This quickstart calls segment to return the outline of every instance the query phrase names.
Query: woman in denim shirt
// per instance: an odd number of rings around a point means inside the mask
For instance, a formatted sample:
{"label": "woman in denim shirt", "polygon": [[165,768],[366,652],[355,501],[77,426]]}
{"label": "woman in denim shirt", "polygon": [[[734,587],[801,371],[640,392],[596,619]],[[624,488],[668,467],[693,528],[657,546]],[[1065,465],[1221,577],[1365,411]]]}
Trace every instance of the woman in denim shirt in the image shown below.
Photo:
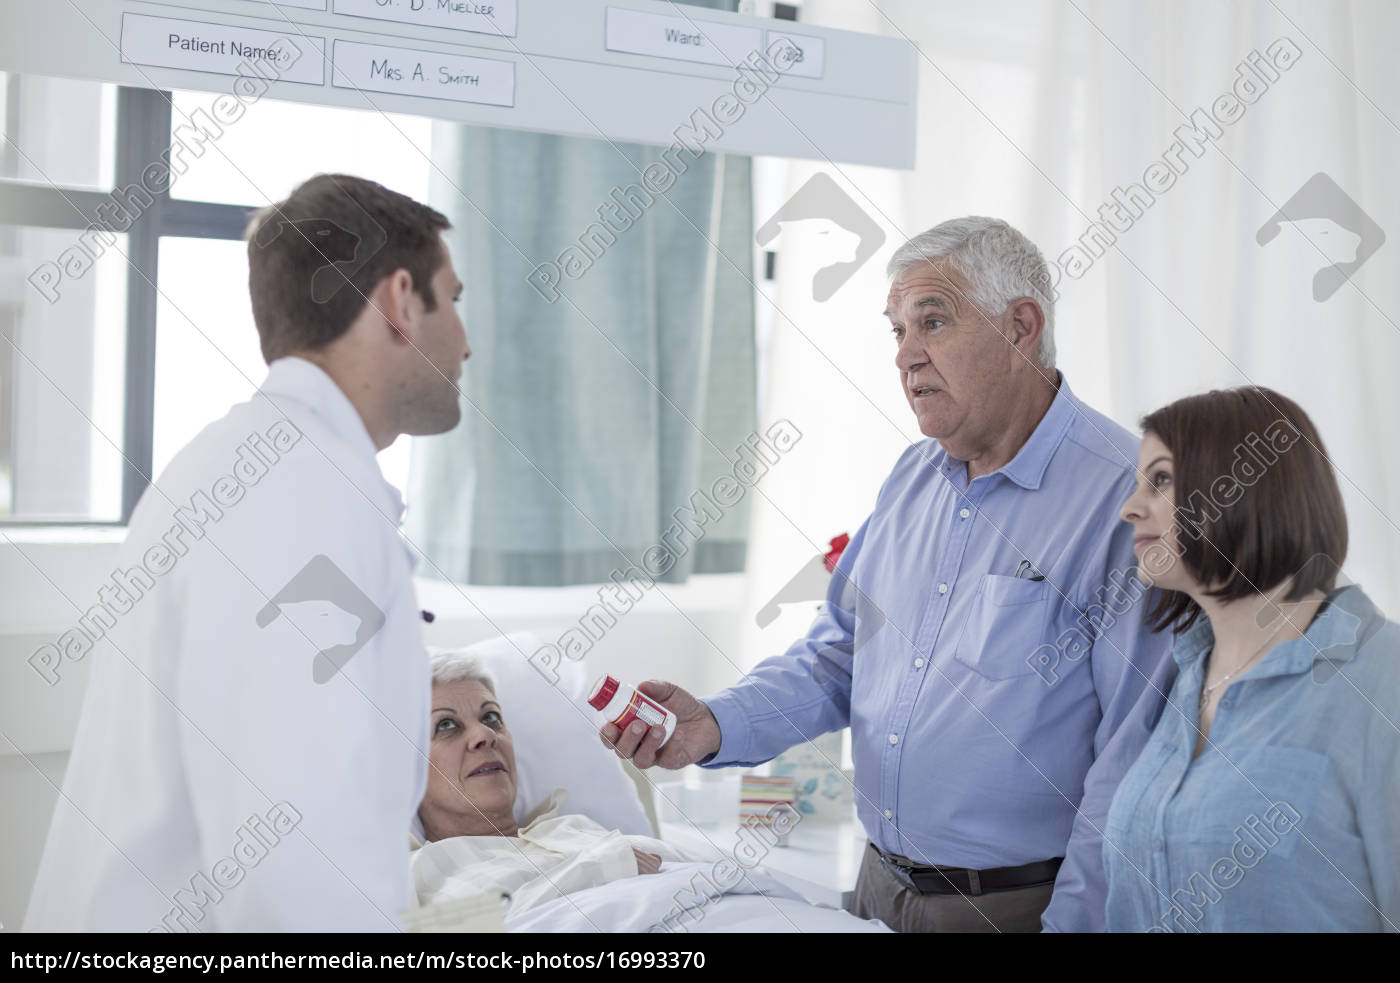
{"label": "woman in denim shirt", "polygon": [[1119,786],[1107,818],[1104,852],[1108,882],[1107,925],[1113,931],[1400,931],[1400,626],[1385,620],[1361,588],[1338,577],[1348,544],[1342,497],[1316,428],[1297,404],[1269,389],[1247,387],[1185,398],[1145,417],[1137,488],[1121,513],[1134,527],[1140,577],[1160,590],[1149,617],[1158,631],[1173,626],[1179,675],[1148,743]]}

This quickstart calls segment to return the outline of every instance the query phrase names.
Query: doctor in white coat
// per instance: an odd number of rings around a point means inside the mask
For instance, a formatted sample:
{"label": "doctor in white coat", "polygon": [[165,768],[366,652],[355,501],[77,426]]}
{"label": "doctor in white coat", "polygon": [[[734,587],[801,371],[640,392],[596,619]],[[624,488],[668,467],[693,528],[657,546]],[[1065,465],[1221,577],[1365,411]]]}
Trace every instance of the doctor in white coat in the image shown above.
{"label": "doctor in white coat", "polygon": [[413,561],[397,530],[403,501],[380,473],[375,454],[401,434],[441,433],[460,422],[458,379],[470,351],[454,303],[462,289],[440,234],[449,225],[442,214],[371,182],[342,175],[320,175],[256,218],[249,233],[250,293],[269,375],[256,395],[204,429],[145,492],[132,518],[119,565],[99,594],[103,615],[82,715],[26,919],[26,930],[393,931],[412,904],[407,831],[426,788],[430,684],[411,576]]}

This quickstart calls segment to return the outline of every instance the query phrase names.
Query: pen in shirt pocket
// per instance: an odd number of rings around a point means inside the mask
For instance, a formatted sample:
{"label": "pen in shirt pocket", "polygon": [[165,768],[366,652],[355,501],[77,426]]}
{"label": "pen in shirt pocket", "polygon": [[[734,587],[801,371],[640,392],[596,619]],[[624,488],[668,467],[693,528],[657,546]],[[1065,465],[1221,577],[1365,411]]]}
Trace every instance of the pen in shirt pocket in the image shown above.
{"label": "pen in shirt pocket", "polygon": [[1019,579],[1026,579],[1032,581],[1043,581],[1045,578],[1035,568],[1030,561],[1026,559],[1022,559],[1018,565],[1014,576]]}

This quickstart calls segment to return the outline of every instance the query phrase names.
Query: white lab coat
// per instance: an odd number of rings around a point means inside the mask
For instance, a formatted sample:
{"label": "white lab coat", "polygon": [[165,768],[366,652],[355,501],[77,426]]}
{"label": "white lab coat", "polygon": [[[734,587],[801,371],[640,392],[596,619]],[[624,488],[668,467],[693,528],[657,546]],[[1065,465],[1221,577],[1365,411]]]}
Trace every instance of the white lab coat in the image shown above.
{"label": "white lab coat", "polygon": [[306,360],[276,360],[260,393],[202,431],[172,462],[136,508],[112,584],[128,586],[105,597],[117,623],[86,657],[94,661],[82,715],[25,923],[26,930],[396,931],[400,913],[414,905],[405,833],[426,788],[430,680],[412,582],[413,558],[397,531],[403,501],[379,472],[372,440],[352,405],[327,374]]}

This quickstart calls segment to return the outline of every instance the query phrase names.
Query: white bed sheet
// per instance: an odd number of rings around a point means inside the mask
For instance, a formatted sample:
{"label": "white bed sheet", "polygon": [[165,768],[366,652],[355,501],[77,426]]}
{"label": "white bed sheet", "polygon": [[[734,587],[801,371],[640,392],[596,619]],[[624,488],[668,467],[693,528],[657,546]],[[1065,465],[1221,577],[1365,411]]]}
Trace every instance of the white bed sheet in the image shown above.
{"label": "white bed sheet", "polygon": [[633,877],[576,892],[545,903],[506,920],[506,931],[521,933],[659,932],[720,933],[790,932],[857,933],[890,931],[882,922],[859,919],[846,912],[811,904],[760,868],[750,871],[733,886],[724,891],[714,882],[714,864],[666,862],[658,874]]}

